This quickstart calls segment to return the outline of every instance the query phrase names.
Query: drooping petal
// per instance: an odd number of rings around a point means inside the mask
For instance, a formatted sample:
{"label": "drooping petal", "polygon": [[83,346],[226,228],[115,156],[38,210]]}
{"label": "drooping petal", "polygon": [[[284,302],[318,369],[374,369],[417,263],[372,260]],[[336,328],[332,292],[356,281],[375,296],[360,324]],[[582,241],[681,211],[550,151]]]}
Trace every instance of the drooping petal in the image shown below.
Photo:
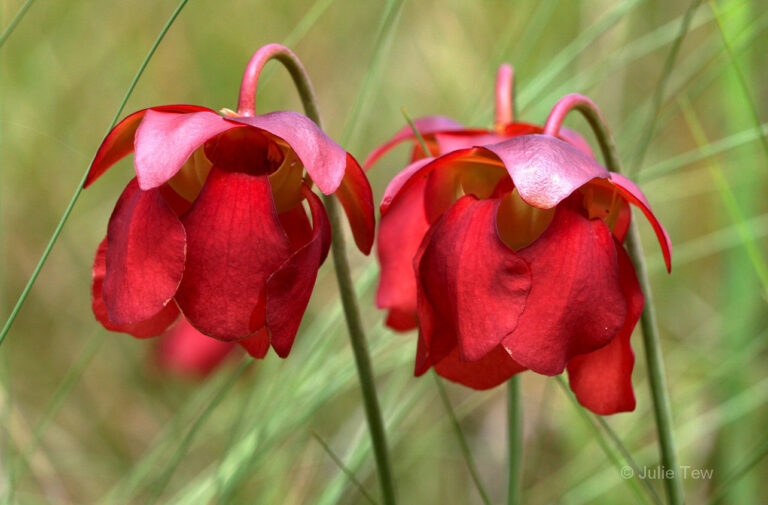
{"label": "drooping petal", "polygon": [[302,114],[292,111],[280,111],[276,112],[248,117],[228,118],[230,122],[250,125],[268,132],[281,139],[295,152],[307,171],[310,177],[322,192],[327,195],[334,193],[342,182],[347,166],[347,152],[328,136],[311,120]]}
{"label": "drooping petal", "polygon": [[414,372],[414,376],[421,376],[431,367],[440,362],[456,350],[456,336],[454,328],[447,320],[436,315],[430,301],[419,284],[417,293],[418,301],[418,314],[419,332]]}
{"label": "drooping petal", "polygon": [[[381,216],[385,215],[392,203],[406,187],[422,179],[427,173],[425,167],[429,166],[436,158],[425,158],[413,162],[395,176],[389,183],[386,189],[380,205]],[[420,176],[416,177],[417,173]]]}
{"label": "drooping petal", "polygon": [[594,178],[609,178],[609,172],[596,161],[565,141],[546,135],[541,134],[520,136],[497,144],[486,145],[479,149],[492,153],[503,163],[524,201],[536,208],[553,208],[577,189]]}
{"label": "drooping petal", "polygon": [[385,322],[386,326],[398,332],[404,332],[418,328],[418,322],[416,312],[408,312],[393,308],[388,312]]}
{"label": "drooping petal", "polygon": [[92,309],[95,317],[106,330],[126,333],[138,338],[147,338],[159,335],[165,331],[178,317],[179,311],[175,303],[168,303],[159,313],[144,321],[130,324],[120,325],[110,322],[103,296],[103,284],[106,273],[107,239],[105,236],[97,249],[92,270],[92,287],[91,291],[92,303]]}
{"label": "drooping petal", "polygon": [[158,189],[142,191],[134,178],[128,185],[118,200],[109,222],[107,235],[108,245],[106,261],[106,273],[103,290],[110,321],[119,325],[141,322],[151,318],[171,302],[184,273],[186,245],[185,230],[175,213],[162,197]]}
{"label": "drooping petal", "polygon": [[386,325],[396,330],[403,331],[414,328],[416,324],[415,316],[417,311],[416,282],[413,266],[413,260],[429,227],[424,211],[424,190],[427,179],[422,180],[410,188],[406,194],[380,219],[377,252],[381,269],[380,279],[376,297],[377,307],[391,310]]}
{"label": "drooping petal", "polygon": [[628,308],[624,324],[618,335],[606,346],[590,353],[576,356],[569,361],[567,366],[570,386],[581,404],[597,414],[605,415],[634,410],[635,400],[631,378],[635,359],[630,340],[634,328],[643,310],[644,300],[632,263],[623,247],[618,242],[616,246],[622,289]]}
{"label": "drooping petal", "polygon": [[523,366],[514,361],[503,347],[499,345],[494,348],[477,361],[467,362],[460,360],[457,348],[451,354],[435,365],[436,372],[441,376],[447,379],[477,390],[484,390],[492,388],[506,381],[516,374],[526,370]]}
{"label": "drooping petal", "polygon": [[626,177],[620,174],[611,172],[610,177],[610,181],[614,187],[618,189],[622,196],[635,205],[639,207],[651,224],[655,232],[663,253],[668,272],[671,272],[671,258],[672,248],[671,241],[665,229],[656,218],[646,198],[638,186],[632,181]]}
{"label": "drooping petal", "polygon": [[228,130],[243,126],[225,119],[212,111],[206,111],[187,113],[161,112],[150,109],[145,114],[136,132],[134,141],[135,153],[134,163],[140,187],[145,190],[160,186],[173,177],[195,150],[211,138]]}
{"label": "drooping petal", "polygon": [[[145,114],[149,109],[143,109],[126,117],[111,130],[100,146],[92,163],[83,188],[88,187],[114,164],[134,150],[134,137],[137,129]],[[208,108],[192,105],[168,105],[150,108],[155,111],[185,113],[205,111],[214,112]]]}
{"label": "drooping petal", "polygon": [[311,210],[313,222],[313,232],[311,240],[301,247],[270,276],[267,282],[266,315],[266,323],[271,336],[271,344],[278,356],[285,358],[289,353],[314,287],[319,267],[327,255],[330,244],[331,229],[323,204],[313,192],[304,186],[303,191]]}
{"label": "drooping petal", "polygon": [[526,305],[526,298],[531,289],[531,275],[525,261],[501,241],[496,231],[496,213],[501,200],[478,200],[469,194],[458,200],[434,226],[434,232],[419,265],[420,282],[437,318],[446,321],[455,329],[460,359],[464,361],[477,361],[494,348],[516,327]]}
{"label": "drooping petal", "polygon": [[[450,132],[464,129],[464,126],[452,119],[444,116],[428,116],[426,117],[418,118],[413,121],[416,128],[422,136],[422,137],[432,135],[438,132]],[[414,139],[415,135],[410,125],[406,125],[397,132],[393,138],[373,151],[365,161],[363,165],[366,170],[370,168],[375,162],[387,152],[399,143],[409,139]]]}
{"label": "drooping petal", "polygon": [[369,181],[355,159],[347,153],[347,162],[346,171],[341,183],[336,191],[336,195],[344,209],[350,224],[356,244],[363,254],[369,254],[374,241],[375,227],[375,218],[372,192]]}
{"label": "drooping petal", "polygon": [[269,337],[269,333],[266,327],[263,327],[254,334],[237,342],[240,345],[245,349],[248,354],[257,359],[263,359],[266,355],[269,349],[270,342]]}
{"label": "drooping petal", "polygon": [[[421,376],[431,367],[449,355],[456,348],[456,338],[455,331],[445,319],[437,318],[433,308],[426,295],[419,275],[416,274],[418,324],[419,328],[417,349],[414,372],[415,376]],[[431,242],[436,227],[430,227],[420,245],[413,260],[413,271],[417,273],[427,247]]]}
{"label": "drooping petal", "polygon": [[182,318],[177,324],[161,337],[156,351],[157,361],[160,367],[166,371],[186,376],[201,378],[209,374],[229,356],[238,347],[233,343],[223,342],[204,335],[199,332]]}
{"label": "drooping petal", "polygon": [[227,172],[214,166],[203,189],[191,208],[182,218],[187,234],[188,251],[186,269],[176,297],[177,303],[191,324],[204,334],[225,341],[237,340],[248,336],[263,326],[265,319],[265,294],[267,278],[291,255],[290,242],[278,219],[267,177],[250,175],[239,172]]}
{"label": "drooping petal", "polygon": [[278,218],[290,241],[292,250],[296,250],[302,247],[312,238],[313,230],[312,224],[307,216],[306,212],[300,201],[293,208],[279,214]]}
{"label": "drooping petal", "polygon": [[566,204],[558,207],[550,225],[536,241],[517,252],[529,264],[531,275],[531,288],[524,311],[515,330],[504,339],[503,345],[517,362],[541,374],[554,375],[561,373],[571,357],[596,350],[611,341],[623,326],[627,310],[621,286],[616,249],[610,230],[600,219],[589,220]]}

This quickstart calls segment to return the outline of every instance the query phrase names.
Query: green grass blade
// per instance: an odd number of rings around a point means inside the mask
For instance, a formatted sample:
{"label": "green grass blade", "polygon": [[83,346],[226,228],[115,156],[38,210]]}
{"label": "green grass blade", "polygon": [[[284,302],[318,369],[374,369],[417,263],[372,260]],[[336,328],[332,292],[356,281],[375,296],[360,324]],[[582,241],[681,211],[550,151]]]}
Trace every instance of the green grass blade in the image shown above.
{"label": "green grass blade", "polygon": [[[603,416],[593,414],[589,414],[592,419],[596,421],[603,429],[629,465],[633,468],[634,474],[639,476],[640,472],[640,467],[630,452],[617,434]],[[651,497],[654,503],[661,505],[663,502],[653,486],[645,479],[639,478]]]}
{"label": "green grass blade", "polygon": [[353,135],[358,122],[364,111],[365,105],[377,81],[387,49],[391,43],[405,0],[389,0],[385,7],[382,20],[377,30],[374,46],[375,50],[355,100],[345,122],[341,139],[341,146],[347,146],[353,139]]}
{"label": "green grass blade", "polygon": [[0,35],[0,49],[11,35],[22,19],[33,4],[35,0],[26,0],[17,13],[6,28]]}
{"label": "green grass blade", "polygon": [[768,136],[762,133],[762,124],[759,115],[757,105],[749,89],[745,75],[738,64],[735,52],[725,32],[723,25],[722,15],[714,0],[709,0],[708,4],[714,15],[720,36],[731,66],[735,73],[743,96],[748,103],[754,124],[755,132],[759,134],[760,141],[767,158],[768,156]]}
{"label": "green grass blade", "polygon": [[[592,430],[596,440],[605,454],[613,464],[617,472],[621,472],[623,466],[618,456],[610,446],[604,435],[595,421],[584,409],[578,402],[567,386],[562,376],[556,376],[556,380],[564,393],[567,396],[579,415],[584,421],[587,426]],[[638,471],[634,471],[633,477],[628,479],[621,479],[630,487],[637,498],[643,503],[648,504],[648,499],[642,491],[637,481],[641,479]]]}
{"label": "green grass blade", "polygon": [[716,489],[710,501],[710,505],[715,505],[721,502],[727,495],[731,487],[749,472],[768,455],[768,438],[765,438],[760,444],[753,455],[749,457],[735,469],[731,473],[720,487]]}
{"label": "green grass blade", "polygon": [[240,376],[256,361],[249,356],[246,356],[244,361],[229,378],[198,417],[190,428],[172,456],[170,461],[154,486],[149,497],[144,504],[149,505],[153,505],[160,497],[169,483],[175,471],[180,464],[182,459],[189,449],[195,436],[205,423],[218,405],[224,398],[226,394],[232,387]]}
{"label": "green grass blade", "polygon": [[630,176],[633,172],[637,172],[641,166],[649,145],[652,138],[659,112],[661,108],[667,83],[674,68],[676,60],[684,39],[689,29],[693,17],[702,0],[692,0],[684,17],[681,22],[679,33],[672,45],[663,66],[660,77],[654,90],[652,102],[652,108],[643,134],[634,157],[634,164],[630,166],[626,175]]}
{"label": "green grass blade", "polygon": [[[722,200],[731,218],[735,224],[751,262],[764,290],[764,294],[768,296],[768,265],[749,229],[745,224],[745,219],[738,201],[720,167],[714,160],[710,159],[708,166]],[[681,104],[682,111],[696,142],[702,149],[709,144],[707,138],[695,112],[687,99],[682,99]]]}
{"label": "green grass blade", "polygon": [[104,341],[105,333],[101,330],[89,340],[73,364],[62,379],[50,401],[46,404],[46,408],[32,433],[32,438],[21,450],[13,464],[8,475],[8,490],[9,502],[12,503],[17,481],[22,476],[25,469],[29,467],[29,458],[37,448],[44,434],[65,400],[72,388],[78,381]]}
{"label": "green grass blade", "polygon": [[475,486],[482,500],[486,505],[490,505],[491,501],[488,494],[483,485],[477,470],[475,462],[463,433],[461,426],[457,418],[441,380],[434,370],[430,372],[435,382],[441,401],[450,419],[453,430],[460,447],[461,452],[466,465]]}
{"label": "green grass blade", "polygon": [[520,110],[527,109],[541,92],[549,86],[560,73],[580,54],[596,40],[612,28],[644,0],[624,0],[614,6],[594,23],[585,29],[570,43],[553,58],[549,62],[545,70],[523,85],[519,94],[518,105]]}
{"label": "green grass blade", "polygon": [[669,158],[645,169],[636,178],[643,181],[652,180],[670,173],[674,172],[683,167],[712,157],[746,145],[768,134],[768,123],[764,123],[759,130],[751,128],[705,144],[696,148]]}
{"label": "green grass blade", "polygon": [[[26,300],[63,229],[82,191],[89,172],[89,167],[84,173],[72,197],[52,235],[29,279],[12,310],[0,333],[0,344],[1,346],[19,312]],[[188,1],[189,0],[181,0],[162,29],[136,73],[123,98],[107,130],[108,133],[116,124],[128,100],[132,94],[139,80],[159,45]]]}
{"label": "green grass blade", "polygon": [[361,494],[365,497],[367,501],[373,505],[378,505],[378,503],[365,488],[355,476],[353,472],[345,466],[343,462],[334,452],[330,447],[314,429],[308,428],[310,435],[320,444],[323,449],[339,468],[349,479],[355,486]]}

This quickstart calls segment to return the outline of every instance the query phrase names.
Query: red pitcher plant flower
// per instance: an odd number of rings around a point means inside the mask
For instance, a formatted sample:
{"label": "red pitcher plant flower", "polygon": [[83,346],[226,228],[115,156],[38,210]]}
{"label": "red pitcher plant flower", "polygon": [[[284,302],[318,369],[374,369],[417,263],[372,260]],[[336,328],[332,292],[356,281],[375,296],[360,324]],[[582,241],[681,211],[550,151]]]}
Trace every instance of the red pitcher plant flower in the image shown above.
{"label": "red pitcher plant flower", "polygon": [[[414,256],[429,225],[422,210],[424,189],[418,187],[407,196],[380,221],[377,252],[381,267],[381,281],[378,287],[376,301],[379,308],[388,309],[386,324],[397,331],[406,331],[417,327],[416,308],[416,286],[410,258]],[[500,142],[521,135],[542,133],[542,126],[514,120],[512,110],[512,94],[513,72],[511,65],[502,65],[498,72],[496,90],[496,115],[494,129],[468,128],[450,118],[442,116],[430,116],[414,119],[414,127],[418,130],[430,152],[430,156],[437,156],[457,149]],[[368,169],[385,154],[400,143],[407,141],[413,141],[412,163],[425,159],[425,154],[417,142],[412,128],[406,124],[392,139],[373,151],[364,163],[364,167]],[[578,133],[562,127],[561,138],[590,156],[592,152],[587,142]]]}
{"label": "red pitcher plant flower", "polygon": [[[582,405],[601,415],[635,409],[631,379],[634,357],[629,339],[645,303],[632,263],[622,245],[630,224],[630,203],[639,207],[651,223],[659,239],[668,269],[671,251],[668,238],[639,188],[632,181],[599,165],[582,139],[561,129],[561,122],[575,96],[571,94],[556,105],[543,128],[522,123],[496,124],[496,132],[445,128],[446,120],[421,121],[441,124],[427,130],[428,146],[434,157],[418,158],[392,180],[383,197],[378,249],[382,270],[378,301],[381,307],[391,309],[387,324],[401,330],[418,321],[419,333],[415,371],[417,377],[433,366],[440,376],[476,389],[488,389],[527,369],[546,375],[558,375],[568,368],[571,387]],[[499,80],[502,93],[510,91],[511,72],[502,68]],[[503,111],[496,117],[512,117]]]}
{"label": "red pitcher plant flower", "polygon": [[145,109],[129,115],[108,134],[94,158],[86,184],[86,188],[119,160],[133,151],[136,176],[130,181],[117,202],[93,266],[93,312],[105,328],[143,338],[161,334],[181,314],[198,331],[217,340],[241,343],[253,357],[263,357],[270,345],[280,357],[287,357],[311,295],[319,267],[327,256],[330,244],[330,227],[324,205],[311,189],[313,183],[326,195],[335,194],[347,214],[358,249],[367,254],[372,246],[374,233],[373,201],[369,183],[355,159],[325,134],[314,122],[300,113],[289,111],[255,114],[254,97],[259,73],[271,56],[276,44],[260,49],[249,62],[242,82],[237,113],[224,109],[220,112],[194,105],[168,105]]}

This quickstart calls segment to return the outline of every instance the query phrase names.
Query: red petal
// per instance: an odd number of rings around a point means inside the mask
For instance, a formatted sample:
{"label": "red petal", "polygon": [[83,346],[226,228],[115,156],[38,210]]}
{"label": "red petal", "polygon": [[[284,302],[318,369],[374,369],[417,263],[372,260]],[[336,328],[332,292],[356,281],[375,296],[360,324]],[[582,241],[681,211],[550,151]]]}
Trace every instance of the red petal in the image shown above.
{"label": "red petal", "polygon": [[311,240],[313,232],[312,225],[301,202],[294,207],[279,214],[278,218],[290,241],[292,250],[298,249]]}
{"label": "red petal", "polygon": [[[134,137],[137,129],[146,112],[150,109],[144,109],[127,116],[111,130],[100,146],[92,163],[84,187],[86,188],[102,175],[115,163],[133,151],[134,147]],[[151,108],[151,110],[165,112],[187,112],[212,111],[206,108],[193,105],[168,105]]]}
{"label": "red petal", "polygon": [[165,202],[173,209],[177,216],[180,216],[187,212],[193,203],[188,201],[167,184],[165,184],[158,188]]}
{"label": "red petal", "polygon": [[626,303],[622,293],[614,241],[609,229],[601,219],[590,220],[564,205],[559,207],[547,230],[531,245],[518,251],[519,255],[529,263],[531,274],[531,290],[517,328],[502,343],[515,360],[538,373],[549,375],[558,375],[573,356],[593,351],[605,345],[613,339],[623,325],[626,314]]}
{"label": "red petal", "polygon": [[446,154],[456,150],[496,143],[504,141],[507,137],[496,134],[489,131],[483,131],[473,135],[469,135],[464,132],[457,132],[439,133],[434,136],[439,147],[439,154]]}
{"label": "red petal", "polygon": [[278,220],[267,177],[225,171],[213,167],[203,189],[191,208],[181,219],[187,232],[188,249],[186,269],[176,299],[179,306],[191,324],[204,334],[226,341],[235,340],[249,336],[264,325],[264,298],[267,279],[290,254],[290,242]]}
{"label": "red petal", "polygon": [[609,172],[595,160],[563,140],[542,134],[520,136],[497,144],[487,145],[479,149],[492,153],[503,163],[524,201],[535,207],[542,208],[552,208],[580,187],[595,178],[609,178]]}
{"label": "red petal", "polygon": [[159,112],[151,109],[146,112],[135,134],[135,168],[140,187],[145,190],[160,186],[174,176],[194,151],[209,139],[228,130],[239,127],[237,123],[231,122],[211,111],[187,113]]}
{"label": "red petal", "polygon": [[436,371],[442,377],[474,389],[483,390],[492,388],[504,382],[516,374],[526,370],[523,366],[514,361],[500,344],[477,361],[467,362],[460,361],[458,349],[434,366]]}
{"label": "red petal", "polygon": [[106,263],[107,269],[103,287],[104,297],[110,321],[120,325],[145,321],[161,311],[172,299],[184,274],[186,241],[184,228],[175,213],[162,197],[158,189],[143,191],[139,189],[136,179],[132,179],[121,195],[110,218],[107,235],[108,243]]}
{"label": "red petal", "polygon": [[347,152],[329,137],[311,120],[302,114],[291,111],[280,111],[267,114],[248,117],[240,117],[227,119],[234,124],[247,124],[264,130],[282,139],[296,154],[306,169],[308,174],[321,191],[327,195],[335,192],[341,183],[347,167]]}
{"label": "red petal", "polygon": [[[416,282],[413,266],[413,260],[429,227],[424,210],[424,188],[427,180],[423,179],[410,188],[407,193],[392,206],[387,214],[380,219],[377,252],[381,267],[381,271],[376,300],[378,308],[390,309],[390,314],[386,324],[394,329],[403,331],[415,327],[415,315],[417,311]],[[395,311],[400,315],[394,316]]]}
{"label": "red petal", "polygon": [[92,309],[96,319],[102,324],[106,330],[127,333],[137,338],[147,338],[156,336],[164,332],[178,317],[179,311],[175,303],[168,303],[159,313],[147,320],[133,324],[119,325],[112,323],[109,319],[106,306],[103,297],[103,284],[106,273],[107,237],[98,246],[94,261],[92,273]]}
{"label": "red petal", "polygon": [[389,183],[386,189],[380,205],[380,211],[383,217],[387,213],[389,208],[404,190],[407,190],[410,185],[424,178],[429,171],[427,167],[436,160],[434,158],[423,158],[412,163],[394,177]]}
{"label": "red petal", "polygon": [[263,327],[254,334],[237,342],[239,344],[245,349],[248,354],[257,359],[263,359],[268,351],[270,342],[269,339],[269,334],[267,328]]}
{"label": "red petal", "polygon": [[375,231],[375,218],[372,191],[367,178],[355,159],[348,154],[345,174],[340,185],[336,191],[336,195],[344,209],[350,224],[356,244],[363,254],[369,254],[373,243]]}
{"label": "red petal", "polygon": [[319,198],[306,187],[303,187],[303,192],[308,201],[312,214],[314,226],[312,239],[290,257],[267,281],[266,323],[271,335],[271,343],[278,356],[285,358],[289,353],[313,290],[319,267],[327,255],[330,244],[331,229],[325,210]]}
{"label": "red petal", "polygon": [[[432,366],[443,359],[453,351],[456,346],[456,337],[453,328],[448,325],[444,319],[436,318],[433,308],[425,294],[419,275],[416,279],[417,293],[417,308],[419,332],[414,374],[418,376],[422,375]],[[413,260],[413,269],[417,271],[427,247],[431,241],[436,227],[432,226],[427,232]]]}
{"label": "red petal", "polygon": [[[444,116],[428,116],[426,117],[418,118],[414,120],[414,125],[422,137],[434,134],[438,132],[446,132],[460,130],[465,130],[464,126],[452,119]],[[409,139],[414,139],[415,135],[410,125],[406,125],[398,131],[392,139],[379,147],[372,152],[365,161],[363,166],[368,169],[383,155],[399,143]]]}
{"label": "red petal", "polygon": [[222,342],[204,335],[192,327],[186,320],[183,319],[161,338],[157,350],[157,361],[162,368],[171,372],[194,377],[203,377],[207,375],[223,362],[232,351],[236,349],[236,345],[232,343]]}
{"label": "red petal", "polygon": [[456,334],[460,359],[464,361],[478,361],[500,343],[517,326],[519,317],[526,305],[526,298],[531,287],[531,277],[526,262],[502,242],[496,231],[496,213],[501,200],[478,200],[468,194],[458,200],[435,225],[431,239],[425,250],[418,269],[425,296],[429,301],[437,318],[452,326]]}
{"label": "red petal", "polygon": [[583,406],[600,415],[605,415],[634,410],[635,400],[631,378],[635,358],[630,342],[632,332],[643,310],[644,300],[632,263],[623,247],[617,243],[616,245],[622,289],[628,308],[624,324],[618,335],[606,346],[590,353],[577,356],[571,359],[567,365],[570,386]]}
{"label": "red petal", "polygon": [[651,224],[655,232],[663,253],[668,272],[671,272],[671,257],[672,247],[670,239],[665,229],[656,218],[651,209],[650,205],[641,190],[634,182],[620,174],[611,172],[610,177],[610,182],[618,189],[622,196],[632,203],[639,207]]}
{"label": "red petal", "polygon": [[406,312],[394,308],[389,310],[385,323],[388,327],[396,331],[403,332],[418,328],[418,321],[415,312]]}

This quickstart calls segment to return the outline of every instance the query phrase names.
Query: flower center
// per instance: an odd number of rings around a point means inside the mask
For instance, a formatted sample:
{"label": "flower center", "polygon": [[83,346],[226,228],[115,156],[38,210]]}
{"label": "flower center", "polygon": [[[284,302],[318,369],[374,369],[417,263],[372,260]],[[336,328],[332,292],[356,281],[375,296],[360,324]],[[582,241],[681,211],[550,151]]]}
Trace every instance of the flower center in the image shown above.
{"label": "flower center", "polygon": [[223,170],[244,173],[257,176],[269,175],[277,170],[283,161],[284,156],[277,144],[260,131],[250,127],[242,127],[229,130],[206,142],[204,147],[206,156],[214,165]]}
{"label": "flower center", "polygon": [[523,201],[516,188],[503,198],[497,213],[497,230],[500,237],[510,248],[517,251],[533,243],[545,230],[553,218],[555,209],[540,209],[532,206]]}

